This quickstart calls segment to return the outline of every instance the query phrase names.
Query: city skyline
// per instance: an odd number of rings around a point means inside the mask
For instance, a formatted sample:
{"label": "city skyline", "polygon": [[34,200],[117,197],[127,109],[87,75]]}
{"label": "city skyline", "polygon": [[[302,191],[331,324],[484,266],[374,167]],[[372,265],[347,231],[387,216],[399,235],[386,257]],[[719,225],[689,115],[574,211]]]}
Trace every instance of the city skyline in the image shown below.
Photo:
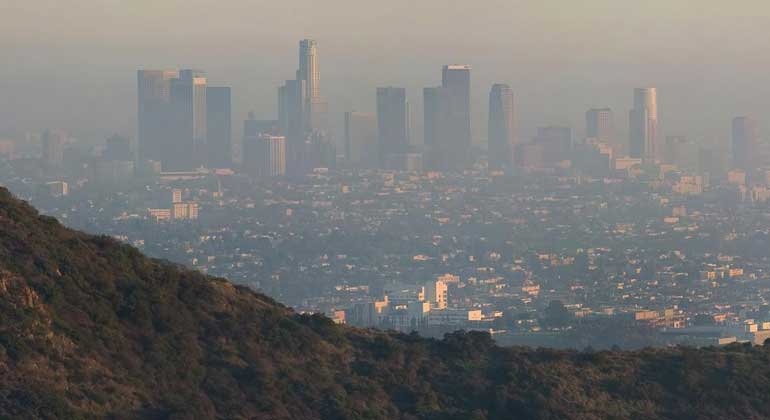
{"label": "city skyline", "polygon": [[[246,153],[246,140],[278,133],[284,137],[286,166],[290,175],[303,175],[318,167],[336,167],[339,156],[345,164],[369,168],[405,170],[461,170],[469,168],[478,157],[472,152],[471,69],[470,65],[450,64],[442,66],[441,86],[424,88],[424,145],[416,145],[411,138],[411,112],[405,88],[377,87],[376,92],[376,144],[366,145],[364,116],[371,114],[345,111],[342,155],[336,153],[338,142],[326,124],[319,124],[316,115],[326,115],[326,107],[315,109],[316,104],[325,105],[320,98],[317,41],[303,38],[299,43],[299,64],[295,79],[286,81],[277,91],[277,119],[275,125],[254,125],[255,115],[252,111],[244,122],[243,142],[235,153],[243,159]],[[611,108],[591,108],[585,112],[585,137],[576,136],[573,126],[541,125],[530,141],[516,141],[514,93],[508,84],[492,84],[489,95],[487,152],[490,169],[521,168],[535,169],[556,168],[569,161],[576,163],[589,173],[595,173],[593,165],[609,159],[610,170],[616,165],[615,158],[635,160],[643,164],[691,162],[684,168],[691,168],[693,151],[683,152],[689,143],[686,136],[665,136],[665,144],[659,136],[657,88],[635,88],[628,121],[629,135],[627,144],[616,141],[614,116]],[[205,73],[199,70],[138,70],[139,111],[138,132],[145,134],[138,141],[140,159],[159,161],[164,171],[185,170],[201,167],[226,167],[233,155],[229,88],[206,87]],[[750,179],[756,167],[750,162],[758,149],[756,122],[749,117],[737,117],[732,120],[730,152],[733,160],[730,168],[743,170]],[[157,152],[173,145],[186,153]],[[145,133],[158,116],[167,116],[156,121],[155,133]],[[206,92],[214,93],[221,98],[208,101]],[[208,154],[207,159],[198,158],[201,149]],[[717,154],[725,151],[725,146],[719,144]],[[206,109],[210,102],[214,104],[211,113]],[[207,129],[206,124],[212,124],[217,128]],[[154,143],[147,141],[154,135]]]}
{"label": "city skyline", "polygon": [[[312,39],[299,40],[299,62],[295,79],[286,80],[285,84],[279,87],[275,108],[279,123],[284,125],[283,132],[290,132],[288,112],[296,114],[300,119],[294,123],[296,135],[287,134],[288,139],[288,148],[302,136],[302,131],[324,131],[333,143],[345,150],[344,135],[335,134],[335,124],[330,124],[329,118],[337,120],[336,116],[330,117],[328,105],[320,96],[320,73],[318,67],[318,42]],[[645,160],[660,159],[658,155],[664,148],[657,115],[657,88],[634,88],[633,102],[627,121],[629,141],[625,144],[618,140],[612,109],[608,107],[587,109],[583,125],[565,125],[573,129],[577,138],[593,138],[598,130],[603,130],[603,137],[612,137],[615,146],[627,149],[632,157],[642,157],[641,152],[645,154]],[[206,128],[205,110],[206,106],[205,91],[207,73],[197,70],[138,70],[139,83],[138,100],[140,104],[137,116],[138,123],[136,131],[137,141],[140,146],[144,141],[142,118],[145,106],[143,96],[148,92],[160,102],[169,101],[174,108],[179,109],[178,97],[184,96],[184,84],[193,83],[193,92],[200,90],[191,101],[197,105],[193,106],[191,126],[193,140],[191,150],[199,149],[198,143],[205,144]],[[470,66],[446,64],[442,66],[442,87],[455,91],[456,98],[448,100],[452,109],[459,106],[462,110],[446,110],[451,113],[460,113],[448,119],[455,120],[462,114],[460,125],[468,128],[457,126],[447,132],[451,133],[469,132],[460,136],[465,139],[450,141],[477,146],[486,146],[491,138],[488,130],[485,138],[479,138],[474,133],[474,115],[471,97],[474,93],[470,88]],[[731,150],[733,134],[731,130],[728,140],[720,139],[710,146]],[[409,135],[408,145],[429,146],[424,135],[420,143]],[[408,132],[413,131],[411,107],[407,106]],[[288,111],[286,105],[296,101],[297,111]],[[232,104],[227,111],[231,118],[231,123],[238,118],[232,114]],[[289,92],[295,92],[296,100],[290,100],[285,96]],[[528,137],[516,130],[512,133],[514,137]],[[639,150],[639,136],[644,137],[644,147]],[[230,130],[231,141],[241,138]],[[450,75],[461,72],[469,74],[458,78]],[[407,89],[402,88],[404,98],[410,97]],[[489,116],[491,107],[482,108]],[[346,126],[343,117],[342,134]],[[428,123],[424,112],[422,121]],[[651,112],[647,119],[643,112]],[[423,100],[427,93],[424,87]],[[640,120],[646,118],[646,122],[642,124]],[[178,98],[175,103],[173,92]],[[202,163],[204,158],[196,158]],[[202,86],[197,90],[195,84]],[[453,82],[456,86],[450,89]],[[608,125],[600,127],[596,124]]]}
{"label": "city skyline", "polygon": [[[326,103],[321,99],[318,45],[316,39],[299,40],[298,67],[294,79],[287,80],[277,89],[275,125],[252,124],[256,114],[250,112],[244,123],[243,143],[233,150],[231,88],[209,86],[203,70],[137,70],[138,120],[138,165],[159,164],[162,171],[189,171],[199,168],[238,168],[232,164],[244,160],[248,140],[281,134],[285,171],[250,171],[256,173],[304,175],[319,167],[336,168],[341,155],[337,153],[339,141],[326,123]],[[629,164],[682,163],[687,155],[700,154],[703,149],[684,152],[689,143],[686,136],[660,136],[657,91],[656,87],[635,88],[628,123],[628,144],[616,141],[612,108],[591,108],[585,112],[585,136],[581,137],[572,126],[551,124],[538,127],[536,135],[520,142],[516,140],[514,92],[508,84],[494,83],[489,94],[487,151],[489,168],[536,170],[566,168],[574,164],[587,173],[595,173],[597,162],[600,171],[618,169],[618,159]],[[460,171],[470,168],[479,157],[473,146],[471,101],[471,66],[464,64],[444,64],[442,69],[440,86],[423,87],[424,144],[415,144],[411,137],[411,112],[405,87],[380,87],[376,89],[376,147],[364,146],[364,126],[354,127],[352,116],[360,119],[366,114],[347,111],[344,115],[343,164],[361,165],[363,156],[374,159],[361,167],[415,171],[419,170]],[[750,180],[755,174],[754,156],[758,150],[756,122],[748,117],[736,117],[732,121],[729,168],[743,170]],[[717,145],[716,154],[724,154],[725,145]],[[690,170],[693,164],[691,157],[682,167]],[[43,153],[47,151],[47,136],[43,135]]]}
{"label": "city skyline", "polygon": [[[568,21],[547,5],[494,4],[489,10],[460,4],[451,9],[428,14],[429,6],[414,8],[404,2],[365,8],[350,2],[327,6],[298,1],[261,9],[256,26],[248,2],[236,1],[211,12],[216,31],[205,36],[192,25],[204,9],[172,7],[174,0],[153,7],[137,2],[110,1],[97,7],[86,7],[88,0],[72,0],[83,7],[67,7],[36,0],[11,5],[3,17],[3,46],[16,65],[0,70],[5,90],[0,105],[0,136],[20,138],[49,126],[61,128],[84,140],[95,141],[116,132],[135,138],[133,90],[128,74],[138,67],[206,68],[216,84],[225,81],[234,89],[233,116],[239,122],[251,110],[272,119],[274,87],[296,69],[296,51],[286,47],[305,37],[315,38],[323,47],[323,89],[337,133],[342,133],[343,113],[349,110],[373,111],[368,90],[377,86],[402,85],[413,102],[415,142],[421,139],[422,87],[432,83],[437,65],[462,61],[474,66],[474,82],[478,87],[500,82],[511,84],[520,102],[519,138],[533,136],[538,126],[546,124],[569,125],[579,129],[585,109],[608,106],[616,111],[619,138],[626,136],[627,91],[638,86],[658,86],[666,118],[661,120],[661,137],[685,134],[698,141],[704,138],[729,141],[731,115],[761,115],[767,113],[766,97],[770,96],[762,71],[768,64],[763,51],[761,31],[770,13],[765,5],[738,11],[712,4],[693,11],[686,2],[646,2],[627,9],[606,1],[590,1],[583,10],[572,10]],[[87,43],[85,34],[59,35],[65,25],[52,18],[77,17],[84,27],[102,28],[106,19],[112,22],[102,45],[112,42],[119,48],[110,50]],[[418,30],[418,25],[402,25],[410,43],[398,43],[379,21],[384,16],[431,23],[432,31]],[[486,136],[486,92],[474,89],[473,102],[474,138],[481,142]],[[462,35],[450,32],[468,18],[484,30]],[[281,19],[293,6],[324,17]],[[512,27],[525,31],[537,28],[534,38],[525,42]],[[35,37],[24,34],[23,21],[40,29]],[[639,39],[629,36],[642,28],[650,35]],[[57,68],[56,78],[43,77],[47,68]],[[616,34],[613,43],[601,42],[609,31]],[[695,48],[708,41],[709,52],[700,52]],[[45,99],[50,88],[57,88],[56,98]],[[720,107],[710,105],[712,97],[722,97]],[[363,33],[363,39],[350,39],[348,33]],[[283,21],[281,32],[271,22]],[[334,14],[344,6],[349,14]],[[75,10],[90,10],[84,17]],[[172,23],[176,31],[165,33]],[[261,40],[259,33],[272,35]]]}

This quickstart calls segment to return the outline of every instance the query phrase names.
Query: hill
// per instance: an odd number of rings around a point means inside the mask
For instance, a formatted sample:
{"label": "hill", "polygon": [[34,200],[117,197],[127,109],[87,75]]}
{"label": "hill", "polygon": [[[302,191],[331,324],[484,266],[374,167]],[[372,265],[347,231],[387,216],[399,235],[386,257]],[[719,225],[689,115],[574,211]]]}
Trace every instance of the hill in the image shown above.
{"label": "hill", "polygon": [[92,236],[65,228],[0,188],[0,418],[295,419],[625,419],[652,418],[749,419],[770,418],[770,352],[768,348],[737,345],[719,349],[653,349],[636,352],[583,352],[497,347],[487,334],[457,332],[435,341],[416,336],[354,329],[335,325],[324,317],[299,315],[268,298],[241,287],[141,255],[137,250],[106,237]]}

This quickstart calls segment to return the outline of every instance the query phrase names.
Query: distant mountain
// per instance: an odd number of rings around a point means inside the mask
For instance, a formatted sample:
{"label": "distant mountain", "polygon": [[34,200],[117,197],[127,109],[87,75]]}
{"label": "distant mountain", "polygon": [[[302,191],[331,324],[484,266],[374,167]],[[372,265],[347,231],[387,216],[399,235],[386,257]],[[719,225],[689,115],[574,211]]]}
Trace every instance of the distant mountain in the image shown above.
{"label": "distant mountain", "polygon": [[439,341],[409,335],[361,330],[336,325],[322,316],[300,316],[268,298],[241,287],[141,255],[137,250],[105,237],[92,236],[64,228],[54,219],[43,216],[2,189],[0,193],[0,418],[28,419],[127,418],[170,419],[627,419],[655,418],[748,419],[770,418],[770,349],[740,345],[719,349],[679,349],[592,353],[496,347],[488,334],[456,332]]}

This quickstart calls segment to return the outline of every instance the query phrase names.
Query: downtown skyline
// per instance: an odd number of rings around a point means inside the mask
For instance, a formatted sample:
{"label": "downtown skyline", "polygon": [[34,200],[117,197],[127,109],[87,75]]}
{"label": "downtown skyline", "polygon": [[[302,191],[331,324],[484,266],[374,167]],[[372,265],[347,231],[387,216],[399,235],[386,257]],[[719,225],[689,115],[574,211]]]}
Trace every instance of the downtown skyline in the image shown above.
{"label": "downtown skyline", "polygon": [[[586,108],[578,108],[574,105],[567,111],[564,104],[555,100],[552,107],[537,109],[545,98],[525,94],[531,89],[513,78],[494,80],[489,83],[479,80],[479,73],[484,74],[484,69],[471,65],[472,70],[470,100],[472,145],[485,147],[488,137],[487,123],[489,108],[488,94],[491,87],[496,84],[505,84],[510,86],[516,98],[516,116],[515,137],[520,140],[535,137],[539,127],[551,125],[570,126],[575,130],[576,138],[589,137],[585,124],[585,111],[592,109],[611,109],[613,114],[614,136],[625,143],[630,134],[628,112],[633,109],[633,90],[641,88],[640,84],[628,84],[601,99],[590,99],[598,96],[587,91],[582,102],[586,104]],[[411,143],[417,145],[424,145],[424,108],[423,87],[437,84],[429,80],[419,87],[412,82],[394,80],[391,84],[370,85],[359,89],[351,88],[347,94],[325,95],[313,99],[324,108],[328,125],[339,147],[344,146],[344,114],[351,111],[362,112],[376,112],[376,90],[384,86],[399,86],[405,90],[406,100],[410,103]],[[763,112],[759,109],[749,112],[722,113],[718,119],[708,121],[716,128],[707,130],[703,124],[694,124],[678,129],[673,127],[681,126],[681,107],[671,109],[670,89],[663,92],[659,101],[664,116],[660,118],[657,136],[658,143],[667,136],[676,135],[707,141],[706,145],[730,147],[730,124],[733,117],[745,115],[755,118],[760,133],[764,124]],[[242,136],[240,124],[252,111],[264,118],[277,118],[278,97],[275,93],[275,86],[253,83],[238,86],[230,81],[227,74],[215,74],[215,84],[231,86],[232,92],[233,140],[238,141]],[[136,128],[137,113],[134,105],[123,116],[113,129],[101,127],[105,133],[126,135],[136,138],[139,134]],[[95,133],[102,121],[94,120],[85,130],[64,128],[81,140],[100,142],[104,139]],[[120,101],[106,106],[124,108],[136,102],[135,84],[130,96],[122,96]],[[248,93],[256,88],[269,91],[255,100],[250,100]],[[53,123],[41,125],[42,129],[72,127],[68,123],[58,124]],[[323,71],[323,81],[336,79],[333,69]],[[0,138],[13,138],[12,129],[0,133]],[[192,66],[189,68],[204,68],[210,81],[214,72],[203,66]],[[355,101],[345,97],[354,91],[361,99]],[[433,69],[433,80],[438,69],[447,64],[443,64]],[[31,127],[22,132],[35,132],[38,127]],[[151,69],[155,66],[139,66],[140,69]],[[730,101],[730,97],[724,97],[724,101]],[[327,58],[325,53],[321,61]],[[85,131],[93,134],[81,134]],[[291,75],[291,69],[286,74]]]}
{"label": "downtown skyline", "polygon": [[[631,88],[653,85],[659,89],[661,113],[660,136],[677,135],[728,142],[730,135],[729,122],[734,115],[753,115],[763,131],[770,93],[764,74],[768,64],[759,35],[770,13],[767,5],[735,10],[706,2],[695,12],[683,1],[655,1],[627,8],[605,1],[591,1],[581,10],[570,12],[570,20],[555,12],[553,6],[489,3],[490,9],[459,4],[429,14],[430,2],[416,8],[403,2],[365,7],[344,1],[324,6],[297,1],[260,10],[257,24],[245,18],[249,2],[235,1],[212,12],[207,37],[190,25],[203,12],[194,1],[183,9],[174,8],[172,1],[152,9],[138,1],[129,6],[118,1],[90,9],[91,27],[99,29],[110,18],[112,31],[105,31],[103,45],[88,45],[76,34],[57,38],[63,24],[46,18],[73,16],[75,8],[66,11],[40,0],[33,0],[7,8],[2,48],[16,65],[0,70],[4,95],[0,103],[0,136],[22,138],[24,133],[57,126],[87,141],[98,141],[115,132],[135,137],[134,87],[130,75],[136,68],[204,68],[216,84],[226,83],[233,88],[234,137],[240,138],[238,123],[251,109],[263,116],[274,109],[274,87],[296,69],[296,51],[288,47],[305,36],[317,39],[322,51],[323,90],[337,138],[341,137],[344,111],[373,112],[374,87],[391,85],[405,87],[414,113],[414,141],[422,140],[422,87],[435,83],[435,69],[446,63],[463,62],[474,67],[472,99],[474,141],[483,142],[486,136],[487,85],[508,83],[517,95],[517,138],[532,137],[540,125],[571,125],[579,137],[585,109],[609,107],[615,111],[618,136],[625,137]],[[410,42],[398,42],[378,21],[384,17],[430,24],[430,31],[403,24],[402,33]],[[313,20],[299,16],[284,20],[280,32],[269,22],[283,16],[293,7],[302,7],[323,19]],[[42,16],[43,29],[33,38],[18,30],[20,24]],[[484,30],[461,34],[450,30],[465,20]],[[167,34],[161,22],[175,25],[175,32]],[[711,46],[707,52],[696,49],[705,42]],[[644,28],[646,37],[630,36]],[[55,77],[45,74],[55,67]],[[88,0],[72,0],[86,6]],[[614,42],[605,42],[610,33]]]}
{"label": "downtown skyline", "polygon": [[[361,112],[350,110],[343,114],[343,139],[339,138],[330,119],[328,104],[322,97],[318,41],[303,38],[298,44],[298,65],[294,79],[287,79],[277,88],[275,120],[268,114],[257,119],[252,111],[244,124],[242,143],[233,145],[231,87],[215,88],[207,85],[206,73],[200,70],[138,70],[138,146],[140,159],[159,162],[164,170],[178,171],[204,167],[227,167],[233,153],[236,162],[243,162],[248,142],[261,142],[278,135],[285,152],[276,153],[283,161],[276,164],[285,169],[286,175],[303,175],[317,167],[337,168],[337,156],[345,156],[343,162],[384,169],[458,171],[469,168],[476,161],[477,147],[486,148],[491,169],[557,167],[572,159],[585,164],[581,145],[590,144],[606,151],[610,159],[624,157],[646,164],[673,162],[673,144],[689,144],[686,136],[660,136],[657,87],[634,88],[632,105],[628,115],[628,137],[624,140],[615,130],[615,118],[612,108],[592,108],[586,111],[583,132],[571,125],[546,124],[538,126],[536,136],[519,138],[517,131],[515,91],[508,84],[496,83],[491,86],[487,111],[488,135],[484,141],[474,137],[472,103],[472,66],[465,64],[446,64],[442,66],[440,85],[423,87],[423,142],[417,142],[412,138],[413,119],[408,92],[404,87],[376,87],[374,130],[377,134],[374,144],[365,127],[352,128],[363,121]],[[713,146],[717,154],[730,147],[737,160],[747,160],[740,155],[757,153],[757,125],[753,123],[749,150],[741,150],[744,142],[736,132],[735,121],[752,117],[738,116],[733,119],[730,144]],[[227,92],[215,101],[208,100],[205,92],[215,93],[218,88]],[[256,119],[262,128],[249,134],[248,124]],[[284,175],[283,170],[257,169],[255,173],[274,173]],[[736,166],[752,173],[755,165],[747,163]],[[216,126],[217,130],[207,129],[207,123]]]}

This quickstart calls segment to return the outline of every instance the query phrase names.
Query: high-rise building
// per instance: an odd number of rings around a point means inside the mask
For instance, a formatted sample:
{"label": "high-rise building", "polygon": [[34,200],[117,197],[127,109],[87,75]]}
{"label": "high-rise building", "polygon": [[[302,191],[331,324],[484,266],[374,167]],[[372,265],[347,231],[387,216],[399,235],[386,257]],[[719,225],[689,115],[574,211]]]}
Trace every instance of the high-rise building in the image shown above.
{"label": "high-rise building", "polygon": [[377,88],[377,112],[378,144],[379,166],[385,168],[388,162],[394,165],[385,169],[404,169],[406,158],[410,148],[409,129],[409,107],[406,97],[406,92],[404,88],[389,87]]}
{"label": "high-rise building", "polygon": [[440,140],[446,142],[448,146],[444,168],[450,170],[463,170],[470,164],[470,151],[472,143],[471,130],[470,95],[470,65],[444,65],[442,71],[442,87],[447,90],[447,106],[448,118],[446,122],[449,126],[445,138]]}
{"label": "high-rise building", "polygon": [[273,177],[286,175],[286,139],[282,136],[273,136],[265,134],[261,134],[255,137],[251,137],[244,139],[243,146],[243,166],[246,173],[251,176],[256,177]]}
{"label": "high-rise building", "polygon": [[305,126],[306,100],[305,80],[287,80],[283,86],[279,88],[279,120],[280,134],[285,137],[286,143],[286,158],[287,172],[291,174],[299,174],[302,170],[303,165],[301,163],[306,152],[305,147],[307,140],[307,131]]}
{"label": "high-rise building", "polygon": [[161,161],[164,156],[164,150],[168,148],[168,122],[170,101],[171,81],[179,77],[179,72],[175,70],[139,70],[137,74],[138,112],[138,152],[140,160],[146,160]]}
{"label": "high-rise building", "polygon": [[58,130],[45,130],[41,138],[42,148],[42,158],[45,163],[50,166],[61,166],[64,161],[64,149],[67,139],[67,135],[64,131]]}
{"label": "high-rise building", "polygon": [[206,141],[207,129],[207,81],[202,71],[194,70],[180,70],[180,78],[171,80],[171,114],[170,123],[171,133],[169,137],[170,143],[161,161],[164,171],[181,171],[195,169],[204,165],[207,151]]}
{"label": "high-rise building", "polygon": [[294,80],[288,80],[278,90],[278,109],[280,133],[285,137],[286,145],[286,160],[287,172],[291,175],[302,175],[313,167],[312,161],[316,161],[320,158],[313,155],[315,149],[312,138],[322,135],[326,139],[329,135],[327,116],[327,105],[320,96],[320,75],[318,63],[318,48],[316,40],[304,39],[299,42],[299,64]]}
{"label": "high-rise building", "polygon": [[204,163],[203,158],[207,152],[206,147],[207,124],[206,97],[206,79],[202,72],[194,70],[183,70],[179,72],[172,70],[139,70],[137,78],[138,82],[138,118],[139,152],[140,160],[149,160],[160,161],[164,170],[170,171],[195,169]]}
{"label": "high-rise building", "polygon": [[470,164],[471,134],[470,105],[470,67],[466,65],[445,65],[442,70],[442,87],[424,89],[425,146],[426,150],[425,162],[427,167],[434,170],[462,170]]}
{"label": "high-rise building", "polygon": [[320,97],[320,74],[318,66],[318,60],[317,41],[309,39],[300,40],[299,47],[299,67],[297,76],[297,80],[304,80],[306,83],[305,87],[306,91],[305,95],[309,98],[316,98]]}
{"label": "high-rise building", "polygon": [[206,125],[207,131],[206,139],[208,152],[206,156],[206,166],[212,168],[226,168],[232,166],[232,125],[231,102],[231,89],[228,87],[207,87],[206,96],[206,101],[207,121]]}
{"label": "high-rise building", "polygon": [[300,40],[299,47],[299,67],[297,71],[296,79],[305,82],[304,93],[306,99],[304,116],[305,124],[305,128],[309,131],[324,131],[328,130],[328,123],[327,119],[328,107],[325,101],[322,99],[320,91],[320,74],[318,60],[318,46],[315,40],[308,39]]}
{"label": "high-rise building", "polygon": [[345,113],[344,121],[345,131],[345,158],[349,163],[362,168],[374,168],[379,165],[378,158],[378,133],[377,116],[373,113],[368,113],[351,111]]}
{"label": "high-rise building", "polygon": [[489,96],[488,146],[489,165],[490,169],[496,170],[510,168],[514,165],[515,139],[514,98],[512,89],[507,84],[496,84],[492,86]]}
{"label": "high-rise building", "polygon": [[614,133],[613,114],[611,108],[595,108],[587,110],[586,114],[586,138],[595,139],[603,143],[612,144],[614,140]]}
{"label": "high-rise building", "polygon": [[656,88],[638,88],[634,90],[634,106],[629,115],[629,127],[630,131],[629,154],[632,158],[640,158],[646,163],[654,163],[657,157],[656,154],[657,143],[658,121]]}
{"label": "high-rise building", "polygon": [[742,116],[732,119],[732,168],[742,169],[751,177],[754,171],[757,167],[758,145],[757,127],[755,121],[749,117]]}

